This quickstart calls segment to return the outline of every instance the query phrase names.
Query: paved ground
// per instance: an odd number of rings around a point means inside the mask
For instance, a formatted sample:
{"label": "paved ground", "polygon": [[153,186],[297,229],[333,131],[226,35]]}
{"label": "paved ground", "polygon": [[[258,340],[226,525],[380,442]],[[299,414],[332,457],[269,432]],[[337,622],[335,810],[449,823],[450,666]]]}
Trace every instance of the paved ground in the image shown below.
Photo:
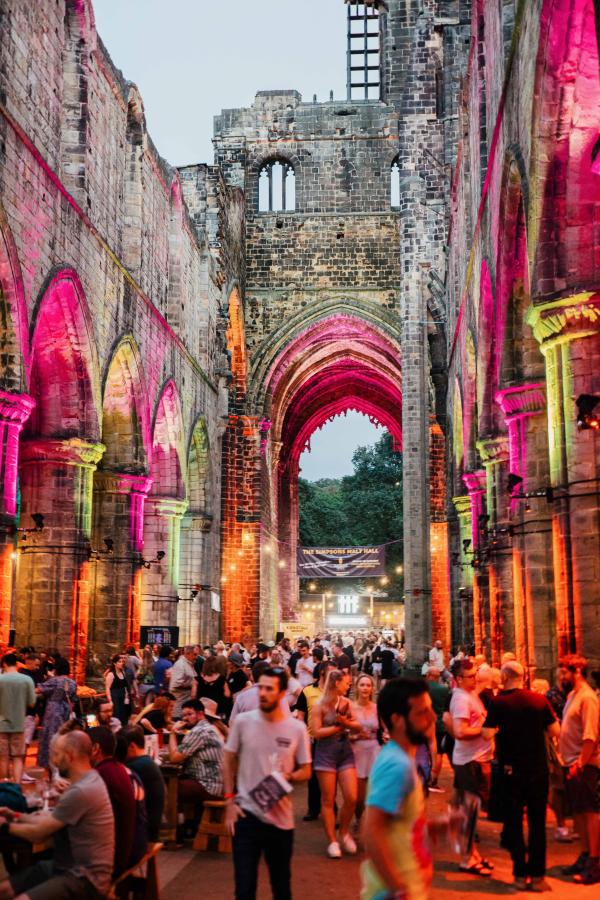
{"label": "paved ground", "polygon": [[[330,860],[324,855],[325,841],[320,823],[297,823],[293,876],[294,897],[334,898],[338,900],[358,900],[360,887],[359,859],[346,857],[341,860]],[[183,897],[195,895],[199,890],[215,900],[233,900],[232,857],[213,853],[195,853],[187,848],[172,852],[163,852],[160,857],[162,900],[179,900]],[[435,900],[450,900],[468,893],[472,898],[499,895],[515,896],[510,884],[512,877],[509,855],[498,847],[499,825],[483,821],[480,828],[480,851],[495,862],[494,876],[490,879],[480,879],[459,872],[456,859],[446,847],[440,846],[436,851],[435,877],[432,895]],[[552,839],[553,825],[548,829],[549,843],[549,878],[555,900],[599,900],[600,892],[599,886],[582,887],[559,875],[560,866],[570,863],[578,852],[576,846],[556,844]],[[432,795],[429,805],[432,814],[445,811],[449,790],[444,794]],[[271,897],[266,870],[262,865],[258,900],[267,900]],[[305,788],[296,789],[295,804],[299,819],[304,811]],[[442,784],[449,786],[447,769]]]}

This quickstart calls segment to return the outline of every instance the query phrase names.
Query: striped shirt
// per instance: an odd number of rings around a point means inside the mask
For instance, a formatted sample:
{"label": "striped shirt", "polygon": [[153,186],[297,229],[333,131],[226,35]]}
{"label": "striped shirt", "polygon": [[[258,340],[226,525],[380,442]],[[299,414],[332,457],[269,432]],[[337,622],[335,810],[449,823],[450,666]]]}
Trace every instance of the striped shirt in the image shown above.
{"label": "striped shirt", "polygon": [[222,768],[224,748],[223,742],[213,726],[207,720],[200,720],[184,738],[178,749],[186,758],[184,765],[184,777],[194,780],[203,786],[207,791],[215,796],[222,796],[224,790]]}

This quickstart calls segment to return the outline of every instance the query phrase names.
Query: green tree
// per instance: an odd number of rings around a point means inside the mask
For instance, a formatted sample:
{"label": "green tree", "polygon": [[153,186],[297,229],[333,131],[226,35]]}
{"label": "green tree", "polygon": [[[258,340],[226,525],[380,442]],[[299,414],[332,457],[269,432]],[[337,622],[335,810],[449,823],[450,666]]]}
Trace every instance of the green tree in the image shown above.
{"label": "green tree", "polygon": [[[403,579],[397,570],[403,562],[402,544],[403,520],[402,487],[402,455],[393,450],[393,439],[387,432],[374,446],[359,447],[353,455],[353,474],[340,480],[325,479],[315,482],[299,479],[300,541],[304,546],[353,546],[386,544],[386,568],[391,583],[385,588],[393,599],[399,598],[403,591]],[[341,583],[323,579],[318,583],[318,592],[341,588]],[[362,591],[365,586],[354,581],[352,587]]]}

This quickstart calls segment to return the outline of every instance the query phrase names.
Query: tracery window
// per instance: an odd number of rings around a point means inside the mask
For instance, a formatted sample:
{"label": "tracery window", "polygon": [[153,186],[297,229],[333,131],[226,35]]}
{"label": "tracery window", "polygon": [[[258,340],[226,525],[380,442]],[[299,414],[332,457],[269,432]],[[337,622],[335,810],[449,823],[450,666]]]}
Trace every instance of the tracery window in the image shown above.
{"label": "tracery window", "polygon": [[288,161],[275,159],[265,162],[259,171],[259,187],[258,206],[259,212],[295,211],[295,174],[293,166]]}

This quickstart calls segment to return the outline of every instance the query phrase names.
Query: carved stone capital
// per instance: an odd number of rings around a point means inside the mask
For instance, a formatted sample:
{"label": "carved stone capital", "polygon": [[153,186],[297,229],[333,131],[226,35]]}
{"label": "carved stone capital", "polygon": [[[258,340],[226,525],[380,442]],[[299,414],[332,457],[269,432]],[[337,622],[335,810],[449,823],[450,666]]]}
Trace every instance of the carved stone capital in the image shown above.
{"label": "carved stone capital", "polygon": [[188,501],[185,499],[180,499],[171,497],[157,496],[147,496],[145,503],[146,515],[152,515],[161,516],[165,518],[182,518],[188,507]]}
{"label": "carved stone capital", "polygon": [[531,383],[512,387],[498,391],[495,396],[495,400],[504,414],[507,422],[520,417],[540,414],[546,411],[546,389],[543,383]]}
{"label": "carved stone capital", "polygon": [[78,466],[95,470],[97,465],[106,449],[103,444],[87,442],[79,438],[72,438],[63,440],[55,439],[36,438],[22,441],[20,447],[20,465],[43,464],[58,464]]}
{"label": "carved stone capital", "polygon": [[463,476],[463,480],[470,496],[477,494],[484,494],[486,491],[486,475],[485,470],[479,470],[469,473],[465,473]]}
{"label": "carved stone capital", "polygon": [[0,421],[6,421],[18,426],[20,430],[24,423],[29,417],[35,405],[35,400],[27,394],[15,394],[0,390]]}
{"label": "carved stone capital", "polygon": [[509,458],[509,444],[507,435],[502,435],[491,438],[488,438],[477,441],[476,446],[479,453],[482,459],[484,466],[488,466],[507,462]]}
{"label": "carved stone capital", "polygon": [[530,307],[526,316],[527,323],[531,326],[543,352],[556,344],[587,337],[600,333],[600,293],[583,292],[574,296],[558,299]]}
{"label": "carved stone capital", "polygon": [[147,495],[151,487],[153,479],[151,477],[142,475],[135,475],[107,470],[98,470],[95,475],[94,482],[94,489],[107,493],[128,495],[133,494]]}
{"label": "carved stone capital", "polygon": [[459,518],[465,517],[466,518],[470,518],[471,514],[471,501],[470,496],[468,494],[457,496],[452,498],[452,502],[455,507],[457,514]]}

